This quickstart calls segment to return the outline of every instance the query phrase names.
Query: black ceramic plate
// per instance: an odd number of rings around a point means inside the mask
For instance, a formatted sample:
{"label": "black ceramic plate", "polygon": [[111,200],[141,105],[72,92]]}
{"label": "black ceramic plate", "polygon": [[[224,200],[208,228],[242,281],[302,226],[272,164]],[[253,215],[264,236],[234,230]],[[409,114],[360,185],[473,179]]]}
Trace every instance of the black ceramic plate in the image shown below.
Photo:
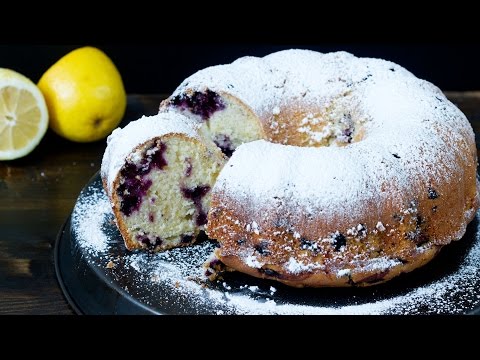
{"label": "black ceramic plate", "polygon": [[274,282],[257,279],[238,273],[228,273],[222,280],[211,282],[203,280],[201,266],[215,245],[211,240],[206,239],[193,246],[155,254],[126,251],[123,240],[114,223],[102,188],[100,176],[96,174],[81,192],[73,212],[59,233],[55,250],[55,262],[58,279],[67,299],[76,312],[83,314],[438,314],[471,314],[480,312],[480,228],[477,216],[467,229],[467,233],[462,240],[446,247],[430,264],[409,274],[403,275],[385,284],[368,288],[326,289],[294,289]]}

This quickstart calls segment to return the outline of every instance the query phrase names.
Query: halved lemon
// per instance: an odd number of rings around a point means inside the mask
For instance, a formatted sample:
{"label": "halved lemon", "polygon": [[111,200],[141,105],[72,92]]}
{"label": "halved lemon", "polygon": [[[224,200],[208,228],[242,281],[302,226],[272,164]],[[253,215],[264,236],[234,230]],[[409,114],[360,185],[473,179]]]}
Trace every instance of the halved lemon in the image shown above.
{"label": "halved lemon", "polygon": [[39,143],[45,134],[48,127],[48,112],[44,98],[41,92],[33,82],[23,75],[9,69],[0,68],[0,160],[13,160],[24,156],[30,153]]}

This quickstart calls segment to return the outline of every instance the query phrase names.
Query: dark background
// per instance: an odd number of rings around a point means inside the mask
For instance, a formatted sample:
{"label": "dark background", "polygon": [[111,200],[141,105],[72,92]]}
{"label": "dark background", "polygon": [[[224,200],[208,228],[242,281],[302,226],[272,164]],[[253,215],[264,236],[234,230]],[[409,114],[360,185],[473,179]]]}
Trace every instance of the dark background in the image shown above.
{"label": "dark background", "polygon": [[121,73],[128,93],[171,93],[182,80],[194,72],[207,66],[231,62],[237,58],[244,55],[262,56],[274,51],[291,48],[303,48],[325,52],[341,50],[349,51],[358,56],[378,57],[393,61],[405,67],[419,77],[431,81],[443,90],[455,90],[459,91],[480,90],[480,44],[476,43],[408,43],[310,43],[306,42],[288,43],[273,42],[257,43],[176,43],[167,41],[161,44],[80,43],[72,45],[10,44],[0,44],[0,66],[16,70],[37,82],[43,73],[62,56],[75,48],[87,45],[99,47],[111,57]]}

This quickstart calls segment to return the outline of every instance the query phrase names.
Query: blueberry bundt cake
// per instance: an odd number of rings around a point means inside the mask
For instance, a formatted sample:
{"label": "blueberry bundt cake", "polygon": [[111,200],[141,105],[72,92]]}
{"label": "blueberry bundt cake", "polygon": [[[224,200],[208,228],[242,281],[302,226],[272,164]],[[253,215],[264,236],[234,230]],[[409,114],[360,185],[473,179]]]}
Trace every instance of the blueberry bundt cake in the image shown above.
{"label": "blueberry bundt cake", "polygon": [[187,245],[193,242],[206,223],[212,187],[219,172],[225,162],[224,155],[213,143],[201,139],[194,125],[181,114],[164,113],[131,122],[124,129],[117,129],[109,136],[107,148],[103,158],[101,171],[104,187],[111,201],[117,224],[128,249],[146,248],[157,251]]}
{"label": "blueberry bundt cake", "polygon": [[[477,157],[473,131],[466,117],[433,85],[418,78],[394,63],[378,59],[358,58],[344,52],[324,54],[302,50],[286,50],[262,58],[244,57],[228,65],[215,66],[200,71],[185,80],[160,107],[161,121],[170,121],[176,133],[174,117],[191,130],[187,135],[177,136],[180,148],[191,142],[195,143],[191,151],[168,159],[168,165],[180,169],[175,180],[157,184],[161,179],[151,179],[160,190],[177,192],[175,197],[162,198],[162,207],[179,206],[186,202],[182,188],[186,160],[196,148],[202,148],[205,160],[196,163],[200,168],[187,189],[197,189],[204,184],[211,189],[202,200],[201,211],[190,203],[190,213],[208,213],[206,228],[208,236],[219,243],[212,266],[219,261],[228,267],[257,277],[275,280],[293,286],[365,286],[383,282],[428,263],[444,245],[461,238],[479,206],[476,175]],[[160,240],[174,238],[170,245],[181,244],[183,234],[194,236],[201,227],[195,222],[166,236],[154,221],[132,222],[131,228],[138,228],[137,244],[154,232],[142,230],[144,224],[160,229],[155,234]],[[131,159],[112,170],[110,177],[120,210],[122,195],[129,200],[129,193],[122,188]],[[109,156],[122,162],[131,149],[122,153]],[[223,166],[225,159],[215,152],[215,147],[231,158]],[[166,133],[158,137],[153,130],[149,133],[161,144]],[[147,196],[133,211],[147,206]],[[180,210],[169,218],[185,217]],[[145,167],[136,165],[131,176]]]}

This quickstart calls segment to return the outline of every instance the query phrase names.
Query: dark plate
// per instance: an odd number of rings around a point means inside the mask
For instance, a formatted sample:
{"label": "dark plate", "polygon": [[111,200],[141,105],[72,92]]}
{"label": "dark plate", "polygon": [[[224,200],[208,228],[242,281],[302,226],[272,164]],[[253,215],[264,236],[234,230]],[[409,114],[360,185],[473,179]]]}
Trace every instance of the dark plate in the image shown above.
{"label": "dark plate", "polygon": [[381,285],[369,288],[323,289],[295,289],[274,282],[257,279],[238,273],[228,273],[221,281],[211,282],[203,280],[201,266],[215,245],[207,238],[193,246],[155,254],[127,251],[110,212],[98,172],[81,192],[73,212],[58,235],[55,250],[55,262],[58,279],[67,300],[77,313],[86,314],[438,314],[480,314],[480,248],[478,215],[468,227],[464,239],[446,247],[434,260],[422,268]]}

